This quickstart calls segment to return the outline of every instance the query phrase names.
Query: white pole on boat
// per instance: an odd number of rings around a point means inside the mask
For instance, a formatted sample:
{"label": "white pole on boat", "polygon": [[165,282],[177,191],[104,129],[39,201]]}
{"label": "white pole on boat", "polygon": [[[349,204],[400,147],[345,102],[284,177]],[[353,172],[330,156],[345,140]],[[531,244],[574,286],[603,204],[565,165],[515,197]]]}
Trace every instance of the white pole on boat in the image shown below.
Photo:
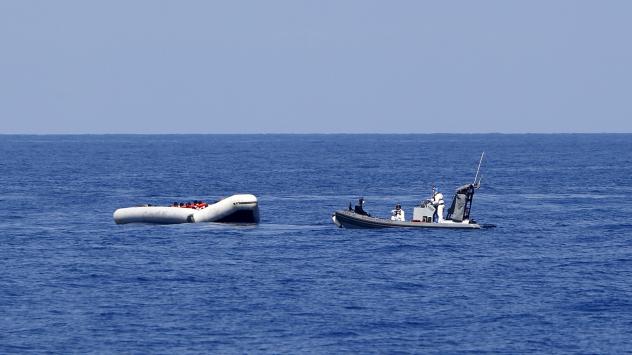
{"label": "white pole on boat", "polygon": [[474,181],[474,183],[472,184],[476,185],[479,175],[481,165],[483,160],[484,154],[484,152],[482,152],[477,169]]}

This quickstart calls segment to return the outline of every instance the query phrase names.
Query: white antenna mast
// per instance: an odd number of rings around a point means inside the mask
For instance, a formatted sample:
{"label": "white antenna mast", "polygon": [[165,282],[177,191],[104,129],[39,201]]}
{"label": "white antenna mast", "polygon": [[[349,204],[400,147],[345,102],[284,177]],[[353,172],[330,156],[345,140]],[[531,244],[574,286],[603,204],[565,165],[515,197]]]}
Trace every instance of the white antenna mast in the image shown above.
{"label": "white antenna mast", "polygon": [[479,178],[479,174],[481,165],[484,157],[484,152],[482,152],[477,169],[474,181],[474,183],[472,184],[476,185]]}

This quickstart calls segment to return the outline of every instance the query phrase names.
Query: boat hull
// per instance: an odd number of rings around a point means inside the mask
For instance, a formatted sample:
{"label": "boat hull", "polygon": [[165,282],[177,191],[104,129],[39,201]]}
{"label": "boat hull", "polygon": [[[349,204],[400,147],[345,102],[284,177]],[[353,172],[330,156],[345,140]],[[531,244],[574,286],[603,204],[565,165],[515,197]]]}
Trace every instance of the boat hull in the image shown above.
{"label": "boat hull", "polygon": [[332,217],[336,225],[342,228],[360,228],[365,229],[388,228],[428,228],[451,229],[480,229],[481,225],[474,223],[463,223],[448,221],[441,223],[429,223],[406,221],[394,221],[386,219],[362,215],[358,214],[353,211],[343,210],[335,211]]}
{"label": "boat hull", "polygon": [[153,206],[133,207],[117,209],[113,215],[114,220],[117,224],[140,223],[168,224],[213,222],[224,223],[259,223],[259,212],[257,199],[254,195],[246,194],[241,194],[228,197],[208,206],[208,207],[198,210],[187,208]]}

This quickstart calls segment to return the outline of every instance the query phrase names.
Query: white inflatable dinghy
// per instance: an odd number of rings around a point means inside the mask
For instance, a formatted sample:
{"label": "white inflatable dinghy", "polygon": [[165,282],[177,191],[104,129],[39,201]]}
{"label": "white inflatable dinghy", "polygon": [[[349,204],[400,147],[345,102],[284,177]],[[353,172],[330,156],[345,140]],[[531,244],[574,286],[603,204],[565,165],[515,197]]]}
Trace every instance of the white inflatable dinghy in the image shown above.
{"label": "white inflatable dinghy", "polygon": [[258,202],[256,196],[249,194],[240,194],[228,197],[206,207],[199,209],[176,207],[154,206],[131,207],[118,209],[113,214],[114,221],[118,224],[137,223],[148,223],[167,224],[212,222],[229,223],[258,223],[259,217]]}

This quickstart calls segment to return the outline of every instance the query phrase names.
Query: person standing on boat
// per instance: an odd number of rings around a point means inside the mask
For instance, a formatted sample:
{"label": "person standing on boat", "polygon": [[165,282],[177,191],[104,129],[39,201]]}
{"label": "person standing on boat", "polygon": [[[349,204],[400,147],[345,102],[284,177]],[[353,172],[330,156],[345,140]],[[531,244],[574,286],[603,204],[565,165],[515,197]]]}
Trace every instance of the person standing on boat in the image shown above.
{"label": "person standing on boat", "polygon": [[433,217],[433,222],[441,223],[444,222],[443,213],[445,203],[444,202],[442,193],[440,193],[436,187],[433,187],[433,194],[432,201],[433,205],[436,209],[434,214]]}
{"label": "person standing on boat", "polygon": [[395,209],[390,212],[392,213],[391,220],[396,221],[405,221],[405,214],[403,209],[402,209],[400,204],[396,204]]}

